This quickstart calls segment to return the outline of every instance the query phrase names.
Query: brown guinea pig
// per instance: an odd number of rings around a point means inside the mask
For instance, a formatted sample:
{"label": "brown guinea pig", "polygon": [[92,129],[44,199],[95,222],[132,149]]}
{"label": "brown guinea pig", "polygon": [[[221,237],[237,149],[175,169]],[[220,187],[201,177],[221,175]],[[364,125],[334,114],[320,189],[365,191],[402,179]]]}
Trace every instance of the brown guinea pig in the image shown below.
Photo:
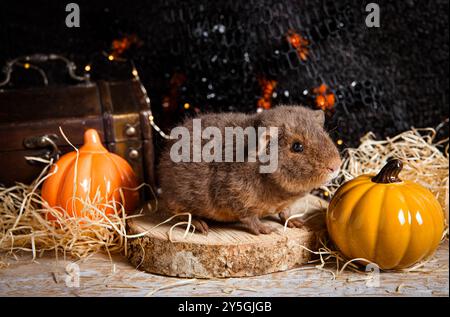
{"label": "brown guinea pig", "polygon": [[[271,214],[278,214],[283,224],[288,217],[287,207],[295,201],[336,176],[341,164],[339,152],[323,127],[325,118],[322,110],[312,110],[299,106],[279,106],[273,109],[251,115],[232,113],[205,114],[193,119],[187,119],[182,126],[193,137],[183,140],[188,152],[183,159],[173,156],[180,151],[180,139],[173,135],[161,155],[158,171],[162,193],[162,207],[173,214],[185,212],[191,213],[194,218],[193,223],[197,230],[207,233],[208,227],[204,219],[226,222],[241,222],[254,234],[269,233],[275,230],[270,226],[263,224],[260,219]],[[277,167],[269,172],[261,172],[261,166],[268,163],[250,159],[251,147],[250,139],[251,133],[242,139],[246,151],[244,161],[237,161],[239,146],[237,136],[233,145],[233,162],[225,160],[226,144],[226,129],[237,127],[248,128],[275,127],[279,129],[272,139],[270,134],[256,134],[256,140],[268,140],[264,143],[257,143],[267,151],[275,149],[273,157],[277,159]],[[202,149],[195,145],[195,119],[201,119],[201,128],[213,127],[220,136],[202,138],[200,142],[204,152],[207,145],[214,146],[214,154],[219,150],[223,150],[214,161],[194,158]],[[302,227],[302,222],[297,218],[287,223],[291,227]],[[277,145],[274,149],[269,145]]]}

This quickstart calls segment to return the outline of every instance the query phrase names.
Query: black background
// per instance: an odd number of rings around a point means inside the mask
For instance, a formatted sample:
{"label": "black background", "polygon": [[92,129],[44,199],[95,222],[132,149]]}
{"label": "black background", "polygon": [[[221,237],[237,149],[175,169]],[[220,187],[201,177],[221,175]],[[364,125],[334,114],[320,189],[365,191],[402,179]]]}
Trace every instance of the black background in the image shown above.
{"label": "black background", "polygon": [[[449,89],[449,65],[448,0],[426,1],[376,1],[381,9],[381,28],[368,28],[365,24],[365,6],[369,1],[279,1],[275,0],[243,1],[173,1],[77,1],[81,10],[81,28],[69,28],[65,27],[65,1],[44,1],[26,2],[8,0],[0,3],[0,64],[20,55],[36,53],[60,53],[75,61],[81,74],[85,64],[92,64],[92,77],[112,80],[129,77],[128,63],[108,62],[102,52],[108,53],[111,49],[111,42],[128,34],[136,34],[143,44],[127,51],[123,57],[134,61],[150,95],[157,122],[166,130],[187,115],[208,111],[234,111],[255,112],[262,91],[257,79],[263,77],[277,81],[273,106],[283,103],[301,103],[314,108],[313,88],[325,83],[336,96],[337,101],[333,111],[328,111],[328,126],[334,139],[344,139],[343,147],[357,144],[360,137],[368,131],[373,131],[380,137],[396,134],[412,127],[436,126],[448,117]],[[301,60],[286,40],[287,30],[294,30],[309,40],[309,58],[305,61]],[[39,84],[40,78],[29,70],[19,69],[14,74],[10,89]],[[170,81],[174,74],[183,74],[186,79],[176,90],[175,99],[170,107],[162,108],[162,101],[171,91]],[[67,79],[54,68],[49,68],[50,78],[54,84],[68,83]],[[192,106],[187,110],[182,106],[187,102]],[[448,125],[440,134],[448,135]]]}

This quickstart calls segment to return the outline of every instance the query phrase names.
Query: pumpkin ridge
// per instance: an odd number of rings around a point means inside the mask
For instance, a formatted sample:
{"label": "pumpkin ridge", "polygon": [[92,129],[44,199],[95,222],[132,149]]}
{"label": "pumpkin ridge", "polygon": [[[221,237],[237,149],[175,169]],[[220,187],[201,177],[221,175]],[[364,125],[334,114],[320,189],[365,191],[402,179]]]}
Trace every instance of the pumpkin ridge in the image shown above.
{"label": "pumpkin ridge", "polygon": [[[422,209],[426,211],[425,212],[429,210],[431,211],[428,213],[431,220],[433,224],[432,229],[433,227],[433,237],[436,236],[437,236],[436,231],[436,224],[435,220],[436,220],[433,214],[433,211],[428,208],[426,209]],[[428,256],[431,250],[432,252],[434,248],[433,246],[436,245],[434,244],[438,245],[441,239],[441,233],[443,232],[440,232],[437,241],[434,241],[434,238],[433,241],[433,242],[429,244],[429,248],[425,254],[424,257]],[[426,200],[429,205],[432,205],[432,203],[428,195],[423,194],[422,197],[425,201]],[[420,200],[420,201],[422,208],[424,208],[423,203],[424,203],[423,200]],[[438,201],[434,200],[435,203]],[[428,194],[432,195],[431,193]]]}
{"label": "pumpkin ridge", "polygon": [[[91,198],[91,195],[93,188],[92,189],[93,183],[93,173],[92,175],[93,169],[93,163],[95,152],[85,152],[85,154],[89,156],[89,178],[90,182],[89,186],[89,190],[87,194],[87,197],[89,197],[89,202],[90,200],[92,204]],[[93,213],[92,208],[90,208],[84,212],[84,215],[88,214],[90,217],[92,213]]]}
{"label": "pumpkin ridge", "polygon": [[[398,267],[400,263],[402,263],[407,253],[411,246],[412,240],[412,223],[409,223],[408,226],[409,231],[408,240],[408,244],[407,242],[406,247],[403,251],[399,259],[395,264],[394,267]],[[410,197],[406,197],[403,191],[405,190],[405,187],[403,187],[402,190],[399,190],[399,194],[403,199],[408,209],[408,214],[411,214],[411,210],[410,206],[408,202],[408,198],[413,197],[415,196],[412,194],[410,194]]]}
{"label": "pumpkin ridge", "polygon": [[[66,212],[69,208],[68,207],[69,202],[73,207],[71,210],[71,216],[74,216],[81,212],[81,210],[77,210],[77,202],[81,204],[82,198],[83,200],[82,196],[78,195],[79,187],[80,173],[80,164],[84,165],[89,164],[89,170],[91,170],[92,162],[92,153],[87,152],[79,153],[78,161],[76,160],[73,161],[74,166],[73,166],[74,176],[75,178],[75,170],[76,172],[76,177],[75,182],[73,182],[73,179],[68,182],[65,182],[62,188],[62,193],[67,186],[71,186],[75,183],[77,187],[73,187],[71,192],[72,192],[69,198],[65,198],[66,204],[65,208]],[[91,184],[89,184],[89,190],[87,194],[89,198],[90,196],[89,194],[91,190]],[[82,214],[85,215],[85,212]]]}
{"label": "pumpkin ridge", "polygon": [[[99,187],[98,185],[96,189],[95,187],[95,192],[92,191],[94,190],[92,187],[95,182],[94,181],[96,174],[92,166],[95,166],[94,161],[96,156],[100,154],[100,156],[102,152],[97,152],[91,151],[89,152],[91,155],[91,166],[89,170],[89,175],[91,182],[91,183],[88,195],[90,200],[91,200],[91,194],[93,194],[95,198],[95,196],[98,190],[100,191]],[[91,214],[97,212],[95,211],[89,210],[90,215]],[[100,204],[102,202],[102,198],[101,196],[99,197],[100,201],[99,200]],[[103,209],[99,206],[96,206],[101,210]],[[107,198],[106,196],[105,194],[105,198]],[[107,200],[106,202],[103,203],[107,203]]]}
{"label": "pumpkin ridge", "polygon": [[[117,177],[118,174],[120,178],[120,186],[116,187],[115,184],[108,193],[107,189],[107,185],[104,183],[105,190],[100,197],[102,204],[111,204],[114,200],[118,205],[120,202],[120,197],[115,198],[116,191],[121,188],[122,180],[121,176],[120,171],[116,165],[110,158],[114,153],[109,152],[105,154],[96,154],[94,159],[98,161],[97,163],[101,162],[100,166],[101,165],[106,165],[109,167],[108,170],[109,175],[115,177],[110,177],[110,179],[118,178]],[[107,214],[108,214],[114,210],[104,205],[101,210]],[[92,168],[91,173],[94,173],[91,179],[93,179],[97,175]],[[97,188],[102,188],[102,182],[99,183],[101,184],[97,184]],[[96,166],[100,164],[95,164],[92,166]],[[100,181],[104,182],[104,178]]]}
{"label": "pumpkin ridge", "polygon": [[[128,175],[123,169],[119,167],[118,162],[115,160],[124,160],[123,158],[113,153],[109,156],[108,157],[113,163],[116,169],[121,177],[126,180],[126,187],[128,187],[131,185],[132,181]],[[130,171],[134,173],[134,172],[131,168]],[[122,188],[124,188],[124,186],[119,187]],[[125,161],[126,163],[126,160]]]}
{"label": "pumpkin ridge", "polygon": [[115,164],[122,178],[122,186],[119,187],[126,190],[123,191],[123,204],[124,208],[131,210],[135,209],[137,205],[134,201],[138,200],[139,194],[138,190],[128,190],[125,188],[135,188],[139,186],[137,178],[133,169],[125,159],[113,153],[109,157]]}
{"label": "pumpkin ridge", "polygon": [[[73,166],[74,165],[76,160],[76,156],[74,156],[71,161],[72,162],[68,163],[57,185],[58,191],[57,189],[56,201],[56,205],[61,206],[62,206],[61,202],[61,198],[62,190],[66,183],[65,180],[70,170],[72,170]],[[60,183],[60,182],[63,182],[62,187]],[[64,208],[65,211],[67,211],[67,208]]]}
{"label": "pumpkin ridge", "polygon": [[[122,169],[119,167],[113,158],[114,157],[114,153],[110,153],[112,154],[106,156],[109,161],[111,161],[116,171],[120,177],[121,179],[121,186],[117,187],[117,190],[119,190],[123,188],[123,184],[122,183],[124,179],[124,176],[126,176]],[[124,208],[126,207],[126,198],[125,194],[123,200],[121,203]],[[125,177],[127,184],[129,181],[128,177]],[[114,197],[114,193],[112,193],[112,197]],[[128,184],[127,185],[128,187]]]}
{"label": "pumpkin ridge", "polygon": [[41,191],[41,195],[43,199],[47,202],[49,206],[53,207],[58,205],[58,196],[54,194],[55,190],[57,193],[59,189],[59,184],[61,183],[62,177],[63,172],[59,172],[62,170],[63,171],[67,170],[65,169],[71,162],[72,158],[68,155],[57,162],[53,164],[49,172],[50,176],[44,181]]}
{"label": "pumpkin ridge", "polygon": [[[430,215],[432,219],[434,225],[434,229],[436,229],[436,220],[439,221],[439,228],[440,226],[439,236],[435,242],[434,241],[433,245],[439,245],[441,241],[444,228],[444,213],[442,207],[438,201],[436,199],[432,200],[431,197],[432,193],[427,190],[430,193],[426,196],[424,195],[425,198],[430,205],[433,205],[433,202],[436,207],[436,209],[432,210],[430,210]],[[436,219],[437,214],[438,216],[439,219]],[[437,213],[436,215],[436,211],[437,209]]]}
{"label": "pumpkin ridge", "polygon": [[[381,218],[381,216],[384,211],[384,203],[386,198],[387,188],[388,187],[382,186],[379,187],[383,190],[383,194],[380,205],[380,206],[381,207],[376,209],[379,210],[377,220],[377,227],[378,229],[380,224]],[[373,253],[371,256],[372,259],[376,259],[377,258],[377,254],[379,239],[379,231],[377,228],[376,232],[376,236],[374,240],[375,240],[373,248]],[[379,267],[378,263],[375,262],[375,265],[376,263]]]}
{"label": "pumpkin ridge", "polygon": [[[347,219],[346,236],[352,238],[353,236],[354,235],[350,235],[350,230],[352,227],[351,223],[352,225],[356,213],[353,211],[357,210],[357,207],[361,200],[367,193],[368,192],[376,186],[376,183],[367,183],[367,190],[366,190],[360,195],[358,199],[355,199],[356,203],[354,204],[352,208],[352,212],[348,220]],[[352,244],[349,244],[349,249],[351,256],[351,258],[355,258],[354,254],[355,254],[352,249]],[[360,186],[364,186],[364,182],[363,184]]]}
{"label": "pumpkin ridge", "polygon": [[[435,233],[435,223],[434,218],[430,213],[428,216],[433,224],[433,226],[430,226],[432,231],[433,240],[430,244],[429,242],[428,244],[426,252],[423,252],[423,254],[420,259],[416,261],[420,261],[426,257],[429,252],[433,249]],[[404,189],[405,190],[409,192],[410,196],[409,198],[413,200],[420,206],[422,211],[426,212],[429,209],[423,205],[423,201],[419,199],[417,199],[414,193],[408,186],[405,186]]]}
{"label": "pumpkin ridge", "polygon": [[[114,167],[116,171],[120,176],[123,181],[124,175],[125,177],[125,172],[124,174],[121,168],[120,169],[116,162],[113,158],[115,156],[111,155],[108,155],[107,157],[110,162],[112,162],[112,164]],[[123,186],[118,187],[121,188],[123,188]],[[128,181],[128,178],[125,179]]]}
{"label": "pumpkin ridge", "polygon": [[[443,230],[444,223],[443,225],[443,217],[442,219],[443,213],[442,207],[440,204],[434,197],[432,193],[427,189],[423,187],[419,187],[415,185],[417,184],[413,184],[408,187],[409,188],[418,190],[423,194],[422,197],[424,201],[425,199],[427,203],[431,206],[436,206],[436,209],[441,213],[439,218],[440,226]],[[435,218],[436,214],[432,208],[429,208],[425,210],[430,210],[429,214],[433,222],[433,229],[437,228],[436,227],[436,220]],[[441,235],[435,243],[438,245],[441,239]]]}
{"label": "pumpkin ridge", "polygon": [[343,189],[342,191],[338,191],[335,196],[342,196],[346,194],[354,188],[368,181],[367,180],[364,176],[369,176],[367,175],[362,175],[357,178],[353,180],[351,184],[348,184],[349,186],[345,188],[341,188]]}

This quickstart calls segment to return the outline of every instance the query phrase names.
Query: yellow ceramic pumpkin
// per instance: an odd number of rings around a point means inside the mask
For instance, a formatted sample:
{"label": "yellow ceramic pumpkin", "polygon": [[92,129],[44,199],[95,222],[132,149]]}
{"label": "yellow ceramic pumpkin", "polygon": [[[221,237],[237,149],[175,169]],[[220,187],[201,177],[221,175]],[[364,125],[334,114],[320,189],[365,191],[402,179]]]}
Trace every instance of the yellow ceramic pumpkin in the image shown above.
{"label": "yellow ceramic pumpkin", "polygon": [[441,239],[444,227],[443,211],[440,205],[431,192],[416,183],[400,180],[398,176],[402,168],[402,162],[398,160],[390,160],[377,175],[362,175],[346,183],[338,189],[329,206],[327,213],[327,227],[330,235],[335,244],[348,259],[364,258],[378,264],[381,269],[391,269],[408,267],[433,254]]}

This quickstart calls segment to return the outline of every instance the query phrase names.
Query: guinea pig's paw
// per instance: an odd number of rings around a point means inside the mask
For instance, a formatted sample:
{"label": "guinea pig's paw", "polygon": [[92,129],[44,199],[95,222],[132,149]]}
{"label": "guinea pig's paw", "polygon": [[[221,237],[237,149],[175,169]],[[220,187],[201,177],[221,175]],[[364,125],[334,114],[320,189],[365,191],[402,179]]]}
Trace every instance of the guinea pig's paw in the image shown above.
{"label": "guinea pig's paw", "polygon": [[248,230],[252,233],[256,235],[263,234],[269,234],[277,229],[269,225],[263,224],[257,216],[249,216],[251,217],[247,217],[240,219],[240,220]]}
{"label": "guinea pig's paw", "polygon": [[209,228],[206,222],[203,220],[199,218],[193,218],[191,221],[191,223],[195,228],[198,231],[203,234],[208,234]]}
{"label": "guinea pig's paw", "polygon": [[[295,219],[290,219],[287,224],[288,227],[291,228],[302,228],[306,225],[305,224],[302,220],[294,218]],[[284,223],[283,224],[284,226]]]}
{"label": "guinea pig's paw", "polygon": [[280,212],[279,215],[281,222],[282,225],[284,226],[286,223],[287,220],[287,227],[292,228],[302,228],[305,226],[305,222],[301,219],[299,218],[295,218],[289,219],[290,216],[289,213],[285,212]]}

